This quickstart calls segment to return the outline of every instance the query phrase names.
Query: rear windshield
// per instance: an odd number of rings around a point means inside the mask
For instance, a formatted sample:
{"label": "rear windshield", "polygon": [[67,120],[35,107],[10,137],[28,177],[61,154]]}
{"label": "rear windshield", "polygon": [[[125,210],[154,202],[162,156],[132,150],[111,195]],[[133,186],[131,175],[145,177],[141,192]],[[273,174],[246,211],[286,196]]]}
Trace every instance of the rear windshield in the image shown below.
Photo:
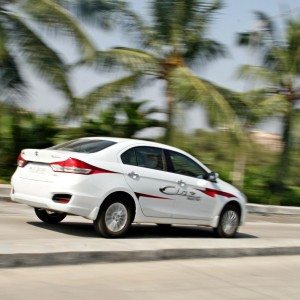
{"label": "rear windshield", "polygon": [[54,146],[48,149],[67,151],[83,153],[94,153],[102,150],[112,145],[116,144],[115,142],[104,140],[94,140],[80,139],[76,139],[78,140],[74,140]]}

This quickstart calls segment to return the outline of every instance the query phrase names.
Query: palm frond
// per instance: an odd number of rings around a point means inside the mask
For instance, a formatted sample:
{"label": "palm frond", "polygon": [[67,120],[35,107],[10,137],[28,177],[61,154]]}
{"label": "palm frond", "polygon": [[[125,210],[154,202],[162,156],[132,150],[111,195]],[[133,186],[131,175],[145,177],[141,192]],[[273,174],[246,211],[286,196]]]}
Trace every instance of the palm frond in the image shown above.
{"label": "palm frond", "polygon": [[152,14],[154,18],[154,23],[153,27],[156,34],[156,40],[159,40],[163,45],[168,45],[178,52],[183,54],[184,58],[188,59],[191,61],[198,59],[208,61],[210,57],[217,57],[219,54],[224,55],[225,49],[221,44],[214,42],[207,37],[208,26],[213,19],[214,14],[221,8],[221,1],[212,1],[187,0],[171,1],[173,0],[161,1],[157,0],[152,2]]}
{"label": "palm frond", "polygon": [[23,5],[22,8],[25,12],[31,16],[34,20],[40,24],[45,25],[47,29],[53,29],[61,33],[74,38],[77,43],[78,49],[83,53],[85,57],[92,57],[95,53],[96,49],[95,47],[81,27],[76,19],[70,12],[60,5],[53,0],[26,0]]}
{"label": "palm frond", "polygon": [[273,71],[261,66],[243,65],[238,70],[237,74],[239,78],[248,79],[255,81],[256,80],[261,82],[262,81],[269,84],[276,85],[280,84],[280,77],[277,73],[273,72]]}
{"label": "palm frond", "polygon": [[0,22],[0,88],[2,92],[2,97],[5,98],[10,95],[15,94],[21,94],[25,92],[26,84],[23,80],[19,71],[19,68],[15,59],[10,53],[10,51],[8,48],[8,40],[4,29]]}
{"label": "palm frond", "polygon": [[[227,53],[226,47],[222,44],[213,40],[204,38],[203,40],[196,35],[192,33],[192,34],[186,36],[187,40],[187,51],[184,53],[184,57],[187,62],[192,64],[199,63],[200,65],[204,65],[206,63],[217,59],[221,57],[226,57]],[[193,38],[192,35],[195,35]]]}
{"label": "palm frond", "polygon": [[72,12],[82,20],[86,23],[93,26],[99,26],[103,29],[109,29],[120,19],[122,11],[127,7],[127,3],[123,1],[117,0],[58,0],[59,4],[60,3],[70,11]]}
{"label": "palm frond", "polygon": [[157,37],[166,43],[170,44],[183,41],[186,34],[193,29],[200,35],[203,33],[203,29],[207,27],[207,23],[211,20],[214,13],[222,7],[222,1],[212,1],[214,2],[195,0],[177,0],[179,1],[167,0],[163,1],[155,0],[151,2],[151,10],[153,17],[154,28],[157,33]]}
{"label": "palm frond", "polygon": [[262,119],[269,116],[280,115],[287,112],[288,110],[289,105],[284,96],[282,95],[277,94],[273,95],[268,95],[256,106],[254,106],[254,109],[259,117]]}
{"label": "palm frond", "polygon": [[0,59],[0,85],[1,93],[3,98],[6,98],[10,96],[15,96],[24,94],[24,93],[26,89],[27,85],[23,80],[20,74],[18,66],[14,58],[8,53],[7,54],[4,58],[3,55]]}
{"label": "palm frond", "polygon": [[62,61],[55,51],[54,51],[31,29],[28,26],[19,15],[12,13],[7,13],[6,17],[10,24],[10,29],[7,34],[11,42],[15,44],[23,58],[25,58],[26,62],[30,64],[41,77],[54,87],[65,94],[68,98],[72,98],[72,93],[70,90],[66,76],[66,71]]}
{"label": "palm frond", "polygon": [[217,84],[202,78],[200,79],[205,83],[209,85],[214,89],[220,94],[222,95],[234,112],[236,116],[240,119],[244,116],[245,108],[245,104],[243,100],[242,102],[242,96],[243,94],[231,90],[225,87],[217,85]]}
{"label": "palm frond", "polygon": [[153,50],[156,53],[160,53],[162,50],[162,44],[157,37],[156,33],[153,27],[149,25],[147,25],[145,21],[136,13],[131,9],[125,7],[122,11],[122,17],[117,21],[123,31],[127,34],[132,35],[137,44],[145,48]]}
{"label": "palm frond", "polygon": [[273,37],[276,31],[275,25],[273,21],[266,13],[259,11],[255,11],[254,14],[257,20],[259,21],[258,28],[260,30],[266,31]]}
{"label": "palm frond", "polygon": [[214,13],[214,12],[219,10],[223,8],[224,6],[224,4],[222,0],[215,0],[211,2],[206,5],[206,7],[204,7],[204,13],[208,14],[209,13]]}
{"label": "palm frond", "polygon": [[[172,22],[172,16],[171,12],[179,5],[176,2],[168,0],[166,1],[162,1],[154,0],[151,4],[151,10],[153,18],[154,26],[153,26],[157,35],[158,40],[159,39],[165,39],[165,42],[170,43],[170,37],[172,34],[172,26],[174,22]],[[176,5],[175,7],[172,5]]]}
{"label": "palm frond", "polygon": [[230,128],[234,131],[239,140],[243,140],[243,135],[237,121],[237,117],[233,109],[223,95],[209,83],[203,80],[192,73],[186,68],[177,68],[172,73],[168,79],[168,82],[171,89],[178,101],[197,103],[203,106],[207,112],[212,125],[221,124]]}
{"label": "palm frond", "polygon": [[135,74],[123,77],[122,78],[102,85],[95,88],[82,98],[83,103],[87,112],[89,111],[102,101],[105,100],[117,99],[124,96],[128,92],[133,90],[141,81],[141,73],[135,73]]}
{"label": "palm frond", "polygon": [[283,95],[277,94],[269,94],[265,89],[261,89],[257,90],[253,90],[240,94],[240,100],[244,103],[244,107],[243,116],[249,126],[255,125],[260,121],[267,117],[273,116],[280,115],[284,114],[288,109],[288,103]]}
{"label": "palm frond", "polygon": [[147,52],[142,50],[123,47],[118,47],[105,51],[97,51],[95,60],[88,60],[79,63],[82,64],[86,64],[92,66],[96,68],[112,70],[118,69],[122,68],[130,71],[137,72],[141,71],[145,74],[157,74],[159,71],[159,60],[153,55]]}

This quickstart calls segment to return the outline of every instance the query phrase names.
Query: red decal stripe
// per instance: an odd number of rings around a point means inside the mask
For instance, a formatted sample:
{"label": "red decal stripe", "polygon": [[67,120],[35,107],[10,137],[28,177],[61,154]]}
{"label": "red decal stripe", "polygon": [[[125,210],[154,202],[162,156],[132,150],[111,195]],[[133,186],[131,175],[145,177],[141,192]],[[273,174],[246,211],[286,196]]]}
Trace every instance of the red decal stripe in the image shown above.
{"label": "red decal stripe", "polygon": [[209,188],[205,188],[205,190],[198,189],[198,190],[211,197],[215,197],[217,195],[223,196],[227,198],[236,198],[236,196],[232,194],[219,190],[211,189]]}
{"label": "red decal stripe", "polygon": [[152,198],[159,199],[166,199],[170,200],[172,199],[168,198],[152,195],[140,193],[135,193],[137,197],[137,198],[142,197]]}

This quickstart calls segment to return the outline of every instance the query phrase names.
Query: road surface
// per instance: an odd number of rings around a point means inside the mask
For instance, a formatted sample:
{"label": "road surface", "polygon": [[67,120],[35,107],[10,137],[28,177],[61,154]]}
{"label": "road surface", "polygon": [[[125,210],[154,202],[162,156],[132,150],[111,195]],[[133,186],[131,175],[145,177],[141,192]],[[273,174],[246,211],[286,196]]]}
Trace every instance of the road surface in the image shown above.
{"label": "road surface", "polygon": [[300,256],[276,256],[274,257],[262,257],[240,258],[164,261],[156,262],[98,264],[71,266],[41,267],[32,268],[0,269],[0,298],[4,300],[25,299],[51,300],[70,299],[133,299],[142,300],[153,299],[282,299],[300,299]]}

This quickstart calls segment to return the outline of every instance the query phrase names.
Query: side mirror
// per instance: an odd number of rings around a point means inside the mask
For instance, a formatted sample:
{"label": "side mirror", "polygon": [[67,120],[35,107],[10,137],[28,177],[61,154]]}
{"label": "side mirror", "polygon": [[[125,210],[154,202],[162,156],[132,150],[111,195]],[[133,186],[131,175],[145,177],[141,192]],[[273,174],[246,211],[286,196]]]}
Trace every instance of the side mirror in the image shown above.
{"label": "side mirror", "polygon": [[219,177],[219,174],[215,172],[212,172],[207,175],[207,180],[212,182],[216,182]]}

